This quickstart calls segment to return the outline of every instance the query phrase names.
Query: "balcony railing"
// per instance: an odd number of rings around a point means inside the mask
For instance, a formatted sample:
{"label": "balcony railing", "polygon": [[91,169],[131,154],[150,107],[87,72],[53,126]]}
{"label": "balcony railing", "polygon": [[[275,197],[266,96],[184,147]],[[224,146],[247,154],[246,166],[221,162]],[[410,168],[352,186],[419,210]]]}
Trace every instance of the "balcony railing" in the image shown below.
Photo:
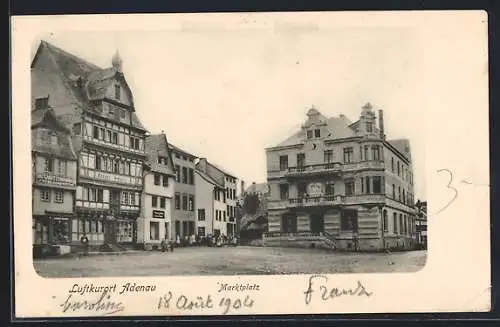
{"label": "balcony railing", "polygon": [[293,167],[288,167],[288,176],[305,175],[305,174],[309,175],[321,173],[325,173],[338,172],[342,171],[342,164],[338,162],[333,162],[329,163],[324,163],[320,164],[308,165]]}
{"label": "balcony railing", "polygon": [[135,149],[130,147],[123,144],[117,144],[88,136],[84,137],[85,141],[98,145],[127,152],[135,153],[138,154],[145,155],[145,153],[144,149]]}
{"label": "balcony railing", "polygon": [[289,199],[289,203],[288,207],[303,207],[314,206],[342,204],[344,196],[340,195],[322,195],[324,196],[309,197],[305,197],[293,198]]}
{"label": "balcony railing", "polygon": [[62,186],[76,187],[76,179],[69,177],[60,175],[50,172],[43,172],[41,173],[37,173],[35,176],[35,182],[39,184]]}
{"label": "balcony railing", "polygon": [[83,167],[80,167],[80,177],[82,177],[100,181],[104,181],[109,183],[136,186],[142,186],[142,177],[136,176],[129,176],[116,174],[92,169]]}
{"label": "balcony railing", "polygon": [[372,203],[384,203],[386,198],[385,194],[380,193],[382,194],[361,194],[345,196],[343,200],[345,205],[346,204],[351,204]]}
{"label": "balcony railing", "polygon": [[343,166],[343,170],[346,171],[354,171],[368,169],[385,169],[385,164],[383,160],[368,160],[370,161],[366,161],[351,163],[344,163]]}

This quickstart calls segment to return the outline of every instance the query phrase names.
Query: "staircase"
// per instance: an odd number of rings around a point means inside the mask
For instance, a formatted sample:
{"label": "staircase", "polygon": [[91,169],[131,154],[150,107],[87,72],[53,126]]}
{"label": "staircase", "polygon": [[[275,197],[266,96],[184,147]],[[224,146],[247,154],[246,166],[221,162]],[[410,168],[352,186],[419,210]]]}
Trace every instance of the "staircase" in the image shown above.
{"label": "staircase", "polygon": [[263,242],[264,246],[294,247],[317,248],[321,248],[331,250],[336,250],[337,248],[336,241],[334,236],[328,233],[322,232],[300,232],[292,233],[272,232],[270,233],[264,233],[263,238]]}

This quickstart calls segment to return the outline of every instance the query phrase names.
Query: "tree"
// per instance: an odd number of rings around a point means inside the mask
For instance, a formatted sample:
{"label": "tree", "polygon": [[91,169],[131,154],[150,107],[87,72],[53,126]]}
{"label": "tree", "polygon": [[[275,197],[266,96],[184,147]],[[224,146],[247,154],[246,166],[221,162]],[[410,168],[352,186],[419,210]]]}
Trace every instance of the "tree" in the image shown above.
{"label": "tree", "polygon": [[254,214],[256,213],[260,206],[260,202],[259,198],[257,194],[247,194],[244,199],[243,208],[243,209],[245,213]]}

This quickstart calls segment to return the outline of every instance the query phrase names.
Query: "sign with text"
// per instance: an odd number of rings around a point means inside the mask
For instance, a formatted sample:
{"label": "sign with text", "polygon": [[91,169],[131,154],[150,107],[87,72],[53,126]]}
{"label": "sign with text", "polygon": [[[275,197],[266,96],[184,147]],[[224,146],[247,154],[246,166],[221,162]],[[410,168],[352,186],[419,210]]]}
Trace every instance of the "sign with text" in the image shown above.
{"label": "sign with text", "polygon": [[155,218],[159,218],[164,219],[165,217],[165,212],[163,211],[157,210],[153,210],[153,212],[152,217]]}

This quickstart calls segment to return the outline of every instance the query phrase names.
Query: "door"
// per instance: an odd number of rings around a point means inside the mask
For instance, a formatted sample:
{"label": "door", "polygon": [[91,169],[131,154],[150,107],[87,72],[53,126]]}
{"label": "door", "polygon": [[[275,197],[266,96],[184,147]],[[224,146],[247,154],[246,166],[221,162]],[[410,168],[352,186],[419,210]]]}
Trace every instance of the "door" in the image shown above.
{"label": "door", "polygon": [[297,219],[296,215],[292,214],[286,214],[282,216],[282,231],[285,233],[296,233],[297,231]]}
{"label": "door", "polygon": [[315,233],[324,232],[324,216],[321,214],[312,214],[310,217],[310,230]]}

